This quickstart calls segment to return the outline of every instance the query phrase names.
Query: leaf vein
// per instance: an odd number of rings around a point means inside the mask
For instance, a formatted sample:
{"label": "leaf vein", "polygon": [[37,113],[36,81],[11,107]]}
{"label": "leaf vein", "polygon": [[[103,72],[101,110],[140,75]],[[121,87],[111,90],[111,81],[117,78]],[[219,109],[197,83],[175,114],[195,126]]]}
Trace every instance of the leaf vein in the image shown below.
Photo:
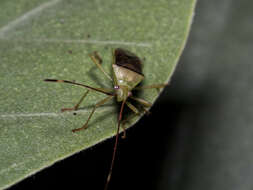
{"label": "leaf vein", "polygon": [[53,0],[45,3],[44,3],[37,7],[31,10],[14,20],[10,22],[6,25],[1,28],[0,29],[0,38],[4,38],[6,33],[7,34],[9,33],[7,32],[11,30],[21,23],[31,18],[35,15],[42,11],[43,10],[52,6],[56,4],[62,0]]}

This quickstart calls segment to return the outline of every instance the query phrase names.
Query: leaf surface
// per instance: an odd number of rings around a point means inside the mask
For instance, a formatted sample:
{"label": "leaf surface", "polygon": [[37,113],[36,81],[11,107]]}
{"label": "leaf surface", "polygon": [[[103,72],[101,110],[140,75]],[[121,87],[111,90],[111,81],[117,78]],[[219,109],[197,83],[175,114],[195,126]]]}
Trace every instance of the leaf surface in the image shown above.
{"label": "leaf surface", "polygon": [[[0,90],[0,188],[6,188],[42,169],[51,165],[57,161],[67,157],[109,138],[115,134],[118,112],[114,102],[110,102],[97,110],[89,124],[89,128],[78,133],[72,133],[71,130],[82,126],[86,120],[95,102],[103,98],[104,94],[90,93],[75,116],[73,112],[61,113],[60,109],[64,107],[73,107],[86,90],[82,88],[65,84],[44,83],[42,79],[49,78],[72,80],[92,86],[99,87],[112,87],[111,83],[95,66],[91,61],[88,54],[94,51],[98,52],[103,60],[103,66],[107,72],[111,74],[112,50],[118,47],[124,48],[136,54],[144,60],[144,71],[145,79],[142,85],[149,84],[163,83],[169,81],[184,47],[189,31],[193,15],[195,0],[159,0],[125,1],[121,0],[95,1],[84,1],[80,0],[72,1],[62,0],[42,1],[15,0],[0,2]],[[145,90],[138,95],[152,103],[160,95],[154,90]],[[131,123],[135,122],[140,118],[135,118]]]}

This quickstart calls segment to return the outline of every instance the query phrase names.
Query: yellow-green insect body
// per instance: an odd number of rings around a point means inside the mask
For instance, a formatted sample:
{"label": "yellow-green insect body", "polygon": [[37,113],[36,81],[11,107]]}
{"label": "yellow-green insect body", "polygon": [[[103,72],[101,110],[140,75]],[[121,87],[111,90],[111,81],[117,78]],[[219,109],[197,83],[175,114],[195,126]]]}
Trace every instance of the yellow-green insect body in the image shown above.
{"label": "yellow-green insect body", "polygon": [[[111,177],[118,141],[120,125],[122,118],[123,110],[125,105],[129,107],[135,114],[140,114],[139,110],[128,100],[131,99],[141,104],[145,113],[149,113],[147,109],[146,111],[146,107],[150,107],[152,104],[147,101],[143,99],[139,98],[133,96],[131,90],[151,89],[156,88],[156,89],[163,88],[167,84],[157,84],[146,86],[136,87],[144,78],[142,71],[142,63],[138,56],[126,50],[118,48],[113,51],[113,60],[112,65],[113,77],[109,76],[101,66],[102,60],[96,52],[90,55],[92,60],[100,70],[104,73],[107,78],[113,82],[114,89],[98,88],[75,82],[66,80],[50,79],[46,79],[43,81],[50,82],[55,82],[66,83],[83,87],[88,89],[84,94],[76,105],[72,108],[62,108],[61,111],[66,111],[77,110],[84,99],[90,91],[94,91],[102,93],[108,96],[107,97],[97,102],[94,106],[86,122],[82,127],[71,130],[74,132],[80,131],[87,128],[89,122],[93,114],[98,107],[115,98],[118,102],[122,102],[119,114],[118,120],[118,124],[112,159],[111,166],[108,174],[107,181],[105,186],[105,190],[107,189]],[[125,130],[123,127],[124,131],[124,137],[125,135]]]}
{"label": "yellow-green insect body", "polygon": [[114,51],[114,60],[112,65],[113,71],[113,73],[114,87],[118,102],[125,101],[130,95],[131,97],[131,90],[135,88],[144,78],[144,76],[142,73],[142,64],[139,58],[135,55],[125,50],[119,48]]}

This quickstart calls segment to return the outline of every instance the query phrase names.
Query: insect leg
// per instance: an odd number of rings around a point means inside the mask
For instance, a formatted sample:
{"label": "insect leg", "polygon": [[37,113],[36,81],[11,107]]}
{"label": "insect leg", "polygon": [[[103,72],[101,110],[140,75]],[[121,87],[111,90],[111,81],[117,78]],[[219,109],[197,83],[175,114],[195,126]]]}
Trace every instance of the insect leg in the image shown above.
{"label": "insect leg", "polygon": [[150,107],[153,105],[151,103],[143,99],[131,96],[130,97],[130,98],[138,102],[146,107]]}
{"label": "insect leg", "polygon": [[103,73],[109,80],[113,81],[114,80],[110,77],[111,76],[107,74],[101,65],[102,61],[102,60],[98,54],[97,52],[93,52],[93,53],[89,55],[93,62],[99,69],[102,73],[103,71]]}
{"label": "insect leg", "polygon": [[[141,112],[133,105],[129,102],[127,100],[126,105],[135,113],[131,115],[126,119],[122,121],[122,126],[121,126],[123,129],[123,134],[122,138],[126,138],[126,130],[124,126],[125,124],[137,115],[139,115]],[[146,109],[146,107],[150,107],[152,104],[148,102],[147,101],[142,99],[136,98],[133,97],[133,100],[134,98],[137,102],[141,103],[142,109],[143,109],[145,114],[150,114],[149,110]]]}
{"label": "insect leg", "polygon": [[126,119],[122,121],[122,125],[121,126],[123,130],[123,134],[122,137],[123,139],[126,138],[126,127],[125,129],[124,125],[135,116],[141,113],[139,111],[134,105],[133,106],[130,102],[126,101],[126,105],[136,114],[130,116],[133,116],[129,118],[129,117]]}
{"label": "insect leg", "polygon": [[122,126],[121,126],[123,129],[123,136],[122,137],[123,139],[126,138],[126,131],[125,124],[129,122],[132,118],[134,118],[137,114],[136,115],[135,113],[131,115],[124,120],[122,122]]}
{"label": "insect leg", "polygon": [[141,104],[143,109],[145,113],[146,114],[150,114],[149,110],[146,109],[146,107],[150,107],[153,105],[151,103],[143,99],[131,96],[130,97],[130,98],[136,101]]}
{"label": "insect leg", "polygon": [[116,135],[114,147],[113,152],[111,164],[109,172],[107,178],[104,190],[107,190],[108,188],[108,187],[111,177],[114,164],[116,153],[118,143],[119,133],[120,126],[122,119],[122,117],[124,106],[126,102],[125,100],[124,100],[121,105],[120,111],[118,119],[118,123]]}
{"label": "insect leg", "polygon": [[[139,115],[141,112],[133,105],[129,102],[127,100],[126,105],[135,113],[129,117],[125,120],[122,121],[122,127],[124,131],[124,133],[122,137],[123,138],[127,137],[126,136],[126,133],[124,125],[130,120],[137,115]],[[145,114],[149,114],[150,112],[145,108],[147,107],[151,107],[152,104],[148,102],[145,100],[138,98],[132,97],[131,95],[131,98],[135,100],[140,103],[141,103],[142,109],[144,110]]]}
{"label": "insect leg", "polygon": [[44,79],[45,82],[50,82],[63,83],[67,83],[73,85],[75,85],[90,89],[91,90],[95,91],[108,95],[114,96],[114,93],[110,92],[113,90],[109,89],[101,88],[97,88],[86,85],[79,83],[71,81],[66,80],[50,79]]}
{"label": "insect leg", "polygon": [[152,84],[154,85],[140,86],[139,86],[133,89],[134,90],[139,90],[150,89],[157,88],[155,89],[163,88],[169,85],[167,84]]}
{"label": "insect leg", "polygon": [[126,104],[135,114],[139,114],[140,113],[138,109],[133,105],[129,102],[127,101],[126,100]]}
{"label": "insect leg", "polygon": [[104,104],[108,101],[112,99],[114,96],[109,96],[104,99],[95,104],[95,105],[86,122],[81,128],[73,129],[72,132],[76,132],[87,128],[88,127],[88,123],[94,113],[96,109],[96,108]]}
{"label": "insect leg", "polygon": [[87,95],[88,94],[90,90],[87,90],[83,96],[81,98],[77,104],[72,108],[62,108],[61,110],[62,112],[67,111],[77,110],[79,107],[81,103]]}

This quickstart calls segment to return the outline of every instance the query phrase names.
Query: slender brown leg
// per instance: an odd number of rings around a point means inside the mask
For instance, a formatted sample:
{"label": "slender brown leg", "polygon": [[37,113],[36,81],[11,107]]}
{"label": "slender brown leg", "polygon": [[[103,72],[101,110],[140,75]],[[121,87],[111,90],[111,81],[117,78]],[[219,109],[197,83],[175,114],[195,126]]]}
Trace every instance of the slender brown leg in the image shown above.
{"label": "slender brown leg", "polygon": [[93,54],[96,59],[96,61],[97,59],[100,65],[101,65],[103,61],[99,54],[98,55],[97,51],[94,51]]}
{"label": "slender brown leg", "polygon": [[[127,100],[126,105],[135,113],[126,119],[122,121],[122,125],[121,126],[123,130],[123,135],[122,137],[123,139],[126,138],[126,128],[124,126],[126,123],[137,115],[139,115],[141,112],[133,105],[129,102]],[[149,110],[146,109],[146,107],[151,107],[149,106],[153,105],[145,100],[139,98],[131,97],[133,99],[140,103],[141,103],[142,109],[143,109],[145,114],[150,114]]]}
{"label": "slender brown leg", "polygon": [[149,110],[146,109],[146,107],[150,107],[153,105],[151,103],[143,99],[131,96],[130,97],[130,98],[138,102],[142,105],[143,111],[144,109],[145,114],[148,114],[146,115],[150,114]]}
{"label": "slender brown leg", "polygon": [[142,109],[143,109],[146,115],[150,115],[151,113],[147,108],[142,105]]}
{"label": "slender brown leg", "polygon": [[71,81],[66,80],[50,79],[44,79],[45,82],[49,82],[62,83],[67,83],[73,85],[79,86],[90,89],[91,90],[95,91],[108,95],[114,96],[114,92],[113,94],[112,89],[100,88],[93,87],[83,84]]}
{"label": "slender brown leg", "polygon": [[[138,109],[133,105],[129,102],[127,101],[126,100],[126,104],[135,114],[136,115],[140,113]],[[126,138],[126,128],[124,126],[127,121],[128,120],[130,119],[125,119],[127,120],[123,120],[122,123],[121,128],[123,129],[123,133],[122,137],[123,139]]]}
{"label": "slender brown leg", "polygon": [[128,122],[137,115],[139,115],[135,113],[131,115],[126,119],[122,121],[122,125],[121,126],[123,130],[123,135],[120,137],[123,139],[127,138],[126,137],[126,130],[125,126],[127,122]]}
{"label": "slender brown leg", "polygon": [[102,60],[98,54],[99,53],[95,52],[94,53],[89,55],[93,62],[99,69],[109,80],[113,81],[114,80],[110,77],[111,76],[107,74],[101,65],[102,61]]}
{"label": "slender brown leg", "polygon": [[[133,118],[137,115],[139,114],[134,114],[136,113],[133,114],[129,116],[124,120],[122,122],[122,127]],[[124,133],[123,136],[125,135]],[[125,127],[124,128],[125,130]]]}
{"label": "slender brown leg", "polygon": [[120,126],[122,119],[122,115],[125,103],[125,100],[124,100],[121,105],[118,121],[118,125],[116,135],[114,147],[113,152],[111,164],[109,172],[107,178],[106,183],[104,189],[105,190],[109,189],[108,188],[108,187],[111,177],[114,164],[116,153],[118,142],[119,136],[119,132]]}
{"label": "slender brown leg", "polygon": [[73,129],[72,132],[76,132],[87,128],[88,127],[88,123],[96,109],[98,107],[104,104],[108,101],[112,99],[114,96],[109,96],[104,99],[95,104],[95,105],[86,122],[81,128]]}
{"label": "slender brown leg", "polygon": [[[126,101],[126,105],[135,113],[126,119],[122,121],[122,125],[121,126],[123,130],[123,134],[122,137],[123,139],[126,138],[126,128],[124,126],[127,122],[137,115],[141,114],[140,113],[140,112],[135,106],[130,103],[131,102]],[[146,107],[150,107],[153,105],[147,101],[143,99],[138,98],[130,96],[130,98],[131,98],[140,103],[145,114],[150,114],[149,110],[146,109]]]}
{"label": "slender brown leg", "polygon": [[151,103],[143,99],[131,96],[129,97],[134,100],[147,107],[151,107],[153,105]]}
{"label": "slender brown leg", "polygon": [[81,98],[77,104],[72,108],[63,108],[62,107],[61,112],[68,111],[77,110],[79,107],[81,103],[87,95],[89,92],[89,90],[87,90],[83,96]]}
{"label": "slender brown leg", "polygon": [[167,84],[152,84],[154,85],[140,86],[139,86],[133,89],[134,90],[139,90],[150,89],[157,88],[155,89],[163,88],[169,85]]}
{"label": "slender brown leg", "polygon": [[126,100],[126,104],[135,114],[139,114],[140,113],[138,109],[133,105],[129,102],[127,101]]}

